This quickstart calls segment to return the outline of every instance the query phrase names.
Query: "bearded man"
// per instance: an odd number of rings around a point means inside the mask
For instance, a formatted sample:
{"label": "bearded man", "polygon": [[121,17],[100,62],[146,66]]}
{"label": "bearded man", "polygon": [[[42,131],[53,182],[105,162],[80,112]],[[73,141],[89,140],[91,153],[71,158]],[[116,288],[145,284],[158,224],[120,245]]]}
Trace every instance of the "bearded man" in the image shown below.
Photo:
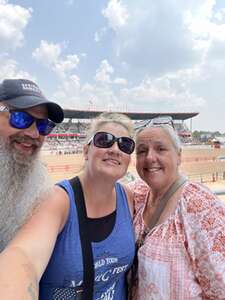
{"label": "bearded man", "polygon": [[18,229],[26,220],[31,215],[32,211],[38,204],[41,200],[41,196],[49,190],[53,186],[47,172],[46,168],[39,158],[39,154],[45,138],[50,133],[57,123],[62,122],[64,117],[62,108],[57,104],[46,99],[37,85],[33,81],[22,79],[5,79],[0,86],[0,252],[2,251],[15,234]]}

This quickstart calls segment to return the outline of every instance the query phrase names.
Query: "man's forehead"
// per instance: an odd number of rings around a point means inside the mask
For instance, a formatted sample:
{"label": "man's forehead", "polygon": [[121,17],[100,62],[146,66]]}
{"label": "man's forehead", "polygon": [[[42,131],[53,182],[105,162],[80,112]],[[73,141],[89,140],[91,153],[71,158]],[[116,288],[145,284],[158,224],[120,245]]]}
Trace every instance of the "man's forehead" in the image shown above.
{"label": "man's forehead", "polygon": [[29,108],[23,110],[30,112],[41,113],[47,115],[48,115],[48,110],[46,105],[44,104],[36,106]]}

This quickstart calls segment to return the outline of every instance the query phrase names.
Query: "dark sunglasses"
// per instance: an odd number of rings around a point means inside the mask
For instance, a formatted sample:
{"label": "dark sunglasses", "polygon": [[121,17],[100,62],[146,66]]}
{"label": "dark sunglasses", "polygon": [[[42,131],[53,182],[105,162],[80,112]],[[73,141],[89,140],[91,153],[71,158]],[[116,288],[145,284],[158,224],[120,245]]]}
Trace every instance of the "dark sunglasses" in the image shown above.
{"label": "dark sunglasses", "polygon": [[115,137],[113,134],[105,132],[98,132],[89,140],[88,144],[89,144],[93,141],[94,146],[98,147],[99,148],[110,148],[116,141],[119,149],[123,152],[127,154],[131,154],[134,150],[135,146],[135,142],[131,138],[127,137]]}
{"label": "dark sunglasses", "polygon": [[46,136],[47,135],[51,132],[56,125],[55,123],[48,119],[40,119],[36,118],[27,112],[25,111],[9,110],[10,116],[9,121],[10,125],[14,128],[20,129],[24,129],[28,128],[35,122],[36,122],[36,126],[40,135]]}

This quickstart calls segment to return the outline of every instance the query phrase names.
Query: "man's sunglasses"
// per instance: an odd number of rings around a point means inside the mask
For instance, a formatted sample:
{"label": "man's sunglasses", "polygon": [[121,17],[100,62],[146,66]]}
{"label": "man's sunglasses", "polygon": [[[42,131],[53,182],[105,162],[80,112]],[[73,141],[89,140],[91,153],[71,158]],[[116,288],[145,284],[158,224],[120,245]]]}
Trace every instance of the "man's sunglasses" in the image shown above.
{"label": "man's sunglasses", "polygon": [[24,129],[28,128],[35,122],[36,122],[36,126],[40,135],[46,136],[46,135],[50,134],[50,133],[56,125],[55,123],[48,119],[40,119],[36,118],[27,112],[25,111],[9,110],[10,115],[9,120],[10,125],[14,128],[20,129]]}
{"label": "man's sunglasses", "polygon": [[134,150],[135,146],[135,144],[134,140],[128,137],[115,137],[113,134],[105,132],[98,132],[89,140],[88,144],[89,144],[93,141],[94,146],[98,147],[99,148],[110,148],[116,141],[119,149],[123,152],[127,154],[131,154]]}

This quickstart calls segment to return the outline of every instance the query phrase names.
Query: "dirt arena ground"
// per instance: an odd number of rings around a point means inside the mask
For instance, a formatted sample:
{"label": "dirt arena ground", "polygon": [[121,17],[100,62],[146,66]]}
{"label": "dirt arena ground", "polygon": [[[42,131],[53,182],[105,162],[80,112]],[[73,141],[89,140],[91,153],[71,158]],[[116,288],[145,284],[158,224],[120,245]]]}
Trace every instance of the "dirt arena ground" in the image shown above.
{"label": "dirt arena ground", "polygon": [[[217,161],[217,156],[225,156],[225,148],[216,149],[210,148],[205,149],[197,148],[188,148],[184,147],[182,153],[182,161],[181,168],[182,172],[188,176],[191,180],[201,182],[214,189],[225,189],[225,161]],[[78,174],[82,167],[84,163],[83,156],[82,154],[71,154],[63,155],[47,154],[46,152],[42,152],[42,159],[47,165],[49,173],[55,182],[64,178],[70,178]],[[135,155],[133,155],[131,163],[129,167],[129,172],[136,174],[135,167]]]}

